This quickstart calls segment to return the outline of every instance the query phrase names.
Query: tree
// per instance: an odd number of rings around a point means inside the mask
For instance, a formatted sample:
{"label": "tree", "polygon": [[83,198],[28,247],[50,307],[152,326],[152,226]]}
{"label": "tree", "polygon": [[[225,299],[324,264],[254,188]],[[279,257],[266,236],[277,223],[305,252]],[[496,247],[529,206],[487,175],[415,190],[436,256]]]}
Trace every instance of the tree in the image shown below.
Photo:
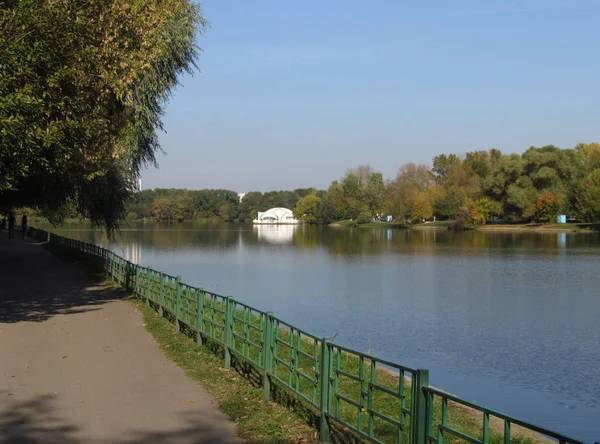
{"label": "tree", "polygon": [[175,210],[175,203],[170,199],[166,197],[157,197],[154,202],[153,207],[153,211],[154,217],[158,220],[170,220],[174,218]]}
{"label": "tree", "polygon": [[341,182],[341,187],[343,198],[343,204],[345,212],[351,219],[356,219],[361,212],[362,190],[361,181],[358,175],[349,171],[344,177]]}
{"label": "tree", "polygon": [[387,189],[386,210],[398,220],[405,220],[412,212],[419,193],[429,190],[433,184],[433,176],[426,165],[418,165],[413,163],[409,163],[402,166],[399,170],[396,178],[387,184]]}
{"label": "tree", "polygon": [[537,191],[534,186],[532,180],[527,176],[521,176],[515,183],[508,186],[506,203],[512,206],[518,217],[529,219],[533,216],[535,210],[535,200],[537,195]]}
{"label": "tree", "polygon": [[474,227],[482,225],[486,223],[493,209],[493,201],[487,197],[482,197],[475,201],[471,199],[467,199],[461,208],[460,218],[465,222],[465,227]]}
{"label": "tree", "polygon": [[420,222],[424,220],[430,219],[433,215],[433,207],[429,195],[425,192],[420,192],[417,196],[411,215],[411,219],[415,222]]}
{"label": "tree", "polygon": [[364,196],[365,202],[368,207],[371,214],[372,215],[382,210],[383,203],[385,196],[386,190],[382,174],[379,172],[373,172],[367,179],[364,188]]}
{"label": "tree", "polygon": [[307,223],[317,223],[317,210],[321,199],[317,197],[316,192],[307,195],[299,200],[293,211],[295,217]]}
{"label": "tree", "polygon": [[456,165],[460,164],[460,159],[454,154],[447,155],[443,154],[434,157],[433,162],[432,172],[436,175],[437,178],[442,180],[446,178],[451,168]]}
{"label": "tree", "polygon": [[326,225],[330,224],[336,220],[336,209],[335,205],[333,201],[330,197],[325,197],[319,201],[317,205],[316,218],[316,223],[322,225]]}
{"label": "tree", "polygon": [[546,191],[537,196],[533,216],[535,220],[542,222],[549,222],[555,220],[558,213],[558,204],[556,196],[552,193],[548,191]]}
{"label": "tree", "polygon": [[164,105],[182,72],[192,72],[198,52],[194,39],[206,24],[198,8],[189,0],[132,0],[125,2],[113,0],[20,0],[1,3],[0,8],[0,146],[0,198],[6,205],[39,207],[46,215],[59,217],[64,206],[75,205],[80,212],[112,233],[125,213],[125,203],[132,196],[141,167],[155,162],[154,154],[159,147],[156,131],[160,128]]}
{"label": "tree", "polygon": [[596,222],[600,221],[600,168],[597,168],[587,175],[579,184],[575,193],[575,209],[576,213],[583,221],[590,222]]}
{"label": "tree", "polygon": [[508,187],[516,182],[522,174],[523,170],[523,159],[517,154],[499,156],[497,160],[492,165],[489,174],[483,180],[482,185],[482,192],[493,200],[499,202],[504,206],[506,202],[507,198]]}
{"label": "tree", "polygon": [[218,214],[221,219],[221,220],[226,222],[230,220],[231,218],[231,208],[229,204],[227,203],[223,203],[219,208]]}
{"label": "tree", "polygon": [[187,213],[186,208],[184,203],[180,201],[175,203],[173,211],[173,219],[177,220],[178,221],[182,221],[186,219],[186,215]]}
{"label": "tree", "polygon": [[600,143],[579,143],[575,148],[577,164],[578,169],[584,172],[584,173],[588,173],[596,169],[600,168]]}
{"label": "tree", "polygon": [[335,209],[335,220],[341,220],[349,218],[347,211],[345,207],[344,196],[342,188],[340,184],[336,179],[331,184],[327,191],[326,195],[326,199],[331,201]]}

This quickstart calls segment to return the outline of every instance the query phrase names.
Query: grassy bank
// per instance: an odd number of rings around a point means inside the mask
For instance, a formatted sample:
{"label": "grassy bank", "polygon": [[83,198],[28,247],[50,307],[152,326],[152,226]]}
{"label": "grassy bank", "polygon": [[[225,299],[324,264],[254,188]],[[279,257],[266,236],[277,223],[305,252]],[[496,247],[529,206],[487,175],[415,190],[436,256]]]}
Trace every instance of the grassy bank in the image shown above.
{"label": "grassy bank", "polygon": [[592,226],[595,224],[551,224],[530,223],[526,224],[488,224],[475,228],[479,231],[511,231],[513,232],[517,231],[526,232],[589,232],[592,230],[588,226]]}
{"label": "grassy bank", "polygon": [[329,224],[332,226],[354,227],[361,228],[385,228],[400,229],[407,228],[406,224],[399,223],[377,222],[369,222],[361,224],[357,224],[356,221],[350,220],[344,220]]}
{"label": "grassy bank", "polygon": [[[494,224],[492,223],[474,228],[475,231],[496,231],[500,232],[504,231],[517,232],[533,232],[547,233],[558,232],[587,233],[595,231],[600,231],[600,223],[580,223],[558,224],[554,223],[550,224],[535,223],[509,224]],[[345,220],[332,224],[332,226],[345,227],[372,228],[408,228],[416,230],[431,230],[435,229],[446,230],[451,228],[456,222],[449,220],[407,225],[394,223],[390,224],[383,222],[373,222],[362,224],[356,224],[356,222],[351,220]]]}
{"label": "grassy bank", "polygon": [[413,229],[447,229],[453,225],[456,222],[447,220],[445,221],[438,221],[426,223],[421,223],[408,226]]}

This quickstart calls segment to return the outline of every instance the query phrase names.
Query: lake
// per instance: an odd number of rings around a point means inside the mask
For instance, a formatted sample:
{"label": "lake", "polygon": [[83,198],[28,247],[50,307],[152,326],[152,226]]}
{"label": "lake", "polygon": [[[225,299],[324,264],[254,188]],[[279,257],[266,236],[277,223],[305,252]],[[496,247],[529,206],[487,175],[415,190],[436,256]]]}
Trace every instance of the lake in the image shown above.
{"label": "lake", "polygon": [[337,343],[411,367],[429,368],[431,385],[516,417],[586,441],[600,441],[600,233],[449,232],[444,230],[414,230],[323,228],[304,226],[261,226],[186,222],[173,224],[139,223],[124,226],[115,244],[109,244],[103,234],[76,224],[54,230],[63,235],[108,246],[131,261],[182,277],[183,281],[274,313],[281,318],[316,335],[333,338]]}

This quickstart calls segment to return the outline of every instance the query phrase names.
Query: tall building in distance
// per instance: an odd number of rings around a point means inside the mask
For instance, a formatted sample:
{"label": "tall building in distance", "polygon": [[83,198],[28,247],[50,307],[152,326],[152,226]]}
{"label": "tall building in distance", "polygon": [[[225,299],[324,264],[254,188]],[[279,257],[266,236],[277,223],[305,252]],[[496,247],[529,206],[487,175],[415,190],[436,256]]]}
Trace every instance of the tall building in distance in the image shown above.
{"label": "tall building in distance", "polygon": [[240,202],[241,202],[246,194],[247,193],[239,193],[237,194]]}
{"label": "tall building in distance", "polygon": [[135,180],[134,191],[138,192],[142,190],[142,181],[141,177],[138,177],[136,181]]}

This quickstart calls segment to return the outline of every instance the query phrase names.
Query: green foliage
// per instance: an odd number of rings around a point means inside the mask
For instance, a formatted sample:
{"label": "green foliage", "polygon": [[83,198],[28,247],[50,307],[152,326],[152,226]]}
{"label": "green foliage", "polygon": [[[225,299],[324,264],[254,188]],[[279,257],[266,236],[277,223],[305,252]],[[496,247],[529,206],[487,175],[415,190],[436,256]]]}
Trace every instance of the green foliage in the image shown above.
{"label": "green foliage", "polygon": [[411,214],[411,220],[417,223],[422,222],[429,219],[433,217],[434,212],[430,197],[426,192],[420,192],[416,197],[414,205]]}
{"label": "green foliage", "polygon": [[326,197],[318,202],[316,216],[316,223],[322,225],[326,225],[330,224],[336,220],[336,209],[334,201],[330,197]]}
{"label": "green foliage", "polygon": [[321,199],[317,197],[316,192],[312,192],[312,193],[305,196],[299,200],[293,211],[295,217],[300,220],[312,224],[317,222],[317,212]]}
{"label": "green foliage", "polygon": [[175,202],[165,197],[157,197],[153,203],[153,211],[154,217],[158,220],[170,220],[174,219],[175,213]]}
{"label": "green foliage", "polygon": [[559,208],[557,199],[555,195],[549,191],[545,191],[539,195],[536,199],[534,214],[534,219],[541,222],[551,222],[555,220],[558,213],[558,208]]}
{"label": "green foliage", "polygon": [[[222,189],[208,190],[155,189],[136,192],[122,212],[132,219],[153,218],[160,220],[209,219],[225,221],[249,221],[255,219],[258,212],[274,207],[293,208],[295,216],[308,223],[325,224],[350,219],[370,222],[373,214],[390,214],[397,222],[432,220],[460,220],[460,227],[473,228],[486,223],[490,218],[504,218],[515,222],[535,220],[549,222],[559,213],[573,215],[587,221],[598,221],[600,216],[597,206],[598,187],[595,181],[595,170],[589,165],[600,165],[600,144],[579,144],[576,148],[563,150],[552,146],[539,148],[531,147],[521,155],[516,154],[504,155],[498,150],[468,152],[464,159],[454,155],[435,157],[435,168],[410,163],[402,166],[394,179],[385,182],[381,173],[364,164],[347,171],[343,178],[333,181],[327,190],[304,188],[291,191],[247,192],[240,202],[236,192]],[[113,193],[108,179],[118,181],[121,175],[109,173],[93,182],[98,185],[81,196],[89,201],[84,205],[99,214],[104,210],[100,203],[115,200],[111,205],[118,205],[121,199]],[[69,199],[64,205],[46,214],[61,212],[58,218],[77,215],[80,203]],[[39,213],[44,215],[44,207],[40,205]],[[83,216],[92,217],[90,209]]]}
{"label": "green foliage", "polygon": [[356,219],[356,224],[364,224],[368,223],[372,221],[372,215],[368,212],[363,212],[359,214],[359,215]]}
{"label": "green foliage", "polygon": [[600,168],[597,168],[588,174],[580,183],[575,194],[575,207],[577,215],[585,222],[595,222],[600,221]]}
{"label": "green foliage", "polygon": [[432,172],[437,178],[442,179],[446,178],[449,175],[452,168],[460,164],[460,160],[457,155],[453,154],[448,155],[442,154],[434,157],[433,162]]}
{"label": "green foliage", "polygon": [[473,228],[482,225],[486,223],[492,211],[494,204],[488,197],[483,197],[474,201],[471,199],[467,199],[461,208],[460,218],[463,222],[464,228]]}
{"label": "green foliage", "polygon": [[7,205],[37,207],[52,220],[60,220],[71,206],[112,233],[126,213],[125,202],[132,195],[141,167],[154,161],[154,154],[159,147],[156,130],[161,128],[163,108],[180,75],[193,69],[198,50],[194,40],[205,24],[197,6],[188,0],[134,0],[127,2],[100,0],[22,0],[0,3],[0,147],[0,199]]}

